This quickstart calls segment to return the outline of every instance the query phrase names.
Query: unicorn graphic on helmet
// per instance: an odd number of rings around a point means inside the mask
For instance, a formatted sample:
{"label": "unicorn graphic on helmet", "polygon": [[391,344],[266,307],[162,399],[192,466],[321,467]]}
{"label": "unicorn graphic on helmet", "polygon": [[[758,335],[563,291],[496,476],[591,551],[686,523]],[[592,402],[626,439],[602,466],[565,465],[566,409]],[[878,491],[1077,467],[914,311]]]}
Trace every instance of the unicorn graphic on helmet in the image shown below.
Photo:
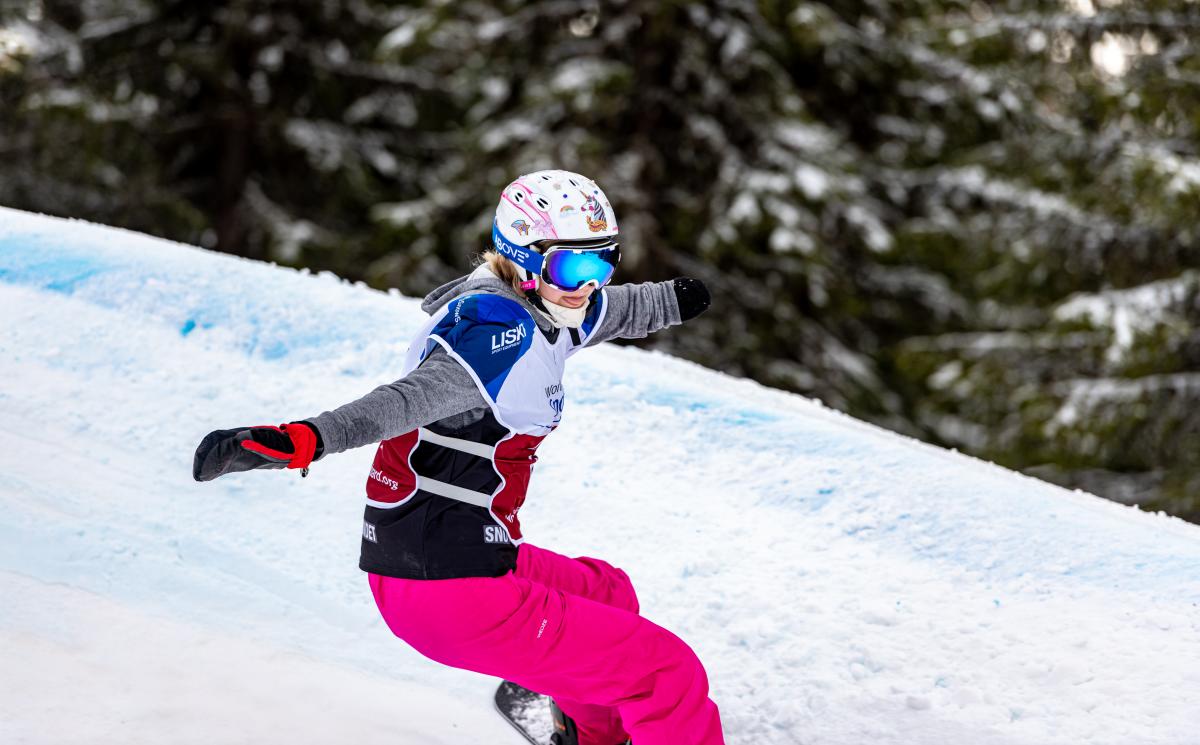
{"label": "unicorn graphic on helmet", "polygon": [[583,208],[584,216],[589,228],[593,232],[602,232],[607,230],[608,225],[605,211],[597,199],[591,195],[583,194],[585,201]]}

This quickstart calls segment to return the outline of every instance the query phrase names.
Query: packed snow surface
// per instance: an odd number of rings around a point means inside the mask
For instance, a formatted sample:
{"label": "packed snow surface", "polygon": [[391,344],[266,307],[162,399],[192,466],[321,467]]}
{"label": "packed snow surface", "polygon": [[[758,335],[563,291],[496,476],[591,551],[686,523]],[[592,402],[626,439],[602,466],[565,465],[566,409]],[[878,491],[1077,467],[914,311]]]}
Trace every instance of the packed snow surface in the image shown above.
{"label": "packed snow surface", "polygon": [[[490,706],[495,680],[429,663],[388,633],[356,566],[363,493],[372,447],[323,459],[304,480],[294,471],[248,472],[197,485],[189,473],[194,446],[210,429],[296,420],[339,405],[393,379],[422,314],[416,300],[121,231],[0,208],[0,743],[520,743]],[[643,613],[690,641],[707,667],[730,743],[883,745],[1195,743],[1200,730],[1200,528],[1062,489],[874,428],[805,400],[662,355],[607,344],[571,360],[565,422],[544,446],[522,522],[533,543],[565,553],[600,556],[628,570],[639,589]]]}

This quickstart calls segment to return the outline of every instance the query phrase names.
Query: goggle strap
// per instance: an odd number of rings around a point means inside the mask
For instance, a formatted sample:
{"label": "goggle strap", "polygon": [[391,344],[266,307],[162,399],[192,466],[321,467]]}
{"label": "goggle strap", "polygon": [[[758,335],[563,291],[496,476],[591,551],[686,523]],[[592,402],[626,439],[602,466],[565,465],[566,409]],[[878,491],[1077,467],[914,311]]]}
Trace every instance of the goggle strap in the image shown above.
{"label": "goggle strap", "polygon": [[541,273],[544,259],[541,254],[530,247],[516,246],[505,239],[499,228],[498,223],[494,222],[492,234],[494,248],[499,254],[509,259],[535,277]]}

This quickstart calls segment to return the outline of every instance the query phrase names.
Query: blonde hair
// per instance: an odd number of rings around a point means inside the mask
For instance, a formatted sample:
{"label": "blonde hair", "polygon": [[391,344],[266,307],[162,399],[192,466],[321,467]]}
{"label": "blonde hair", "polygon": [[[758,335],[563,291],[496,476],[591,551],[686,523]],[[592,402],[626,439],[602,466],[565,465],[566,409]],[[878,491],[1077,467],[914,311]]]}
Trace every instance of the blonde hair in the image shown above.
{"label": "blonde hair", "polygon": [[481,255],[481,264],[486,264],[498,278],[510,284],[518,294],[523,294],[524,290],[521,286],[523,277],[519,267],[512,261],[492,250],[488,250]]}

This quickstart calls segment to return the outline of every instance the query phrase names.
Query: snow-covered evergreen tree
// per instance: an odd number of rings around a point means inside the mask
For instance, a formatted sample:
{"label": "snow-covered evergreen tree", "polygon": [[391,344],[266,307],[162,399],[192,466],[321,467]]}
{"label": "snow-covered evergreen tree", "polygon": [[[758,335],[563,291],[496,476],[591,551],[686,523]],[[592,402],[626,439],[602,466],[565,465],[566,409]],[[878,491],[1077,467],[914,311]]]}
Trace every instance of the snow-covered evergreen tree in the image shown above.
{"label": "snow-covered evergreen tree", "polygon": [[416,294],[464,269],[485,243],[496,193],[516,172],[566,166],[598,178],[613,201],[624,235],[626,280],[698,275],[714,289],[719,310],[660,344],[707,364],[809,394],[890,427],[1103,493],[1196,516],[1200,436],[1193,415],[1200,377],[1195,268],[1200,264],[1200,55],[1195,54],[1200,8],[1195,2],[1088,0],[829,0],[825,2],[593,0],[348,2],[225,0],[211,3],[27,0],[6,13],[5,29],[27,40],[0,63],[0,132],[6,157],[0,202],[96,219],[246,254],[322,268]]}

